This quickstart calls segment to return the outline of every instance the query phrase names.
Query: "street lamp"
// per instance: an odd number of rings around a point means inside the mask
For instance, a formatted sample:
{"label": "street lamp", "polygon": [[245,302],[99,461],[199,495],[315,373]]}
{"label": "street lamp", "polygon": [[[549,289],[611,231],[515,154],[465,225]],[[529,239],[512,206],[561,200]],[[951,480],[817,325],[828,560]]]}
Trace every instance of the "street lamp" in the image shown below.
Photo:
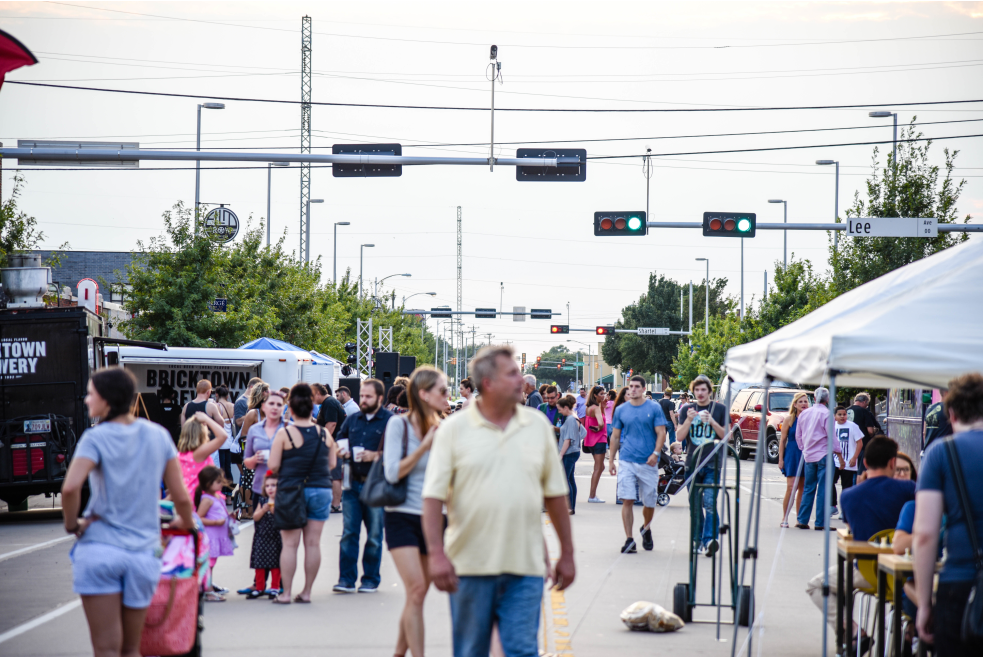
{"label": "street lamp", "polygon": [[307,218],[305,230],[305,235],[300,236],[304,247],[304,254],[305,262],[310,262],[310,233],[311,235],[310,226],[310,204],[315,203],[323,203],[323,199],[308,199],[306,206],[306,218]]}
{"label": "street lamp", "polygon": [[363,270],[364,252],[364,248],[367,247],[371,248],[376,246],[373,244],[361,244],[360,247],[360,263],[359,286],[359,295],[362,296],[362,280]]}
{"label": "street lamp", "polygon": [[[885,111],[874,111],[869,113],[869,117],[874,118],[882,118],[893,117],[892,164],[892,178],[896,177],[897,167],[896,159],[897,137],[897,131],[898,117],[897,113]],[[897,204],[896,197],[896,192],[895,195],[895,204]]]}
{"label": "street lamp", "polygon": [[374,291],[373,296],[376,297],[378,296],[378,284],[385,281],[386,279],[398,276],[409,277],[413,276],[409,273],[402,273],[386,276],[381,279],[374,279]]}
{"label": "street lamp", "polygon": [[[402,307],[405,308],[406,301],[411,298],[415,296],[422,295],[436,296],[437,292],[426,292],[424,293],[416,293],[409,296],[404,296],[402,299]],[[423,340],[425,336],[426,315],[424,313],[421,317],[421,340]]]}
{"label": "street lamp", "polygon": [[706,293],[705,322],[705,333],[709,335],[709,260],[706,258],[695,258],[696,261],[706,261]]}
{"label": "street lamp", "polygon": [[266,243],[268,248],[271,243],[271,228],[270,224],[271,204],[271,170],[272,166],[284,167],[289,165],[291,163],[283,162],[277,162],[273,163],[268,163],[268,195],[266,223],[267,233],[267,238]]}
{"label": "street lamp", "polygon": [[[200,151],[201,121],[201,108],[222,110],[226,106],[222,103],[205,103],[197,105],[197,126],[196,151]],[[196,180],[195,203],[195,228],[197,233],[199,199],[200,185],[200,160],[196,160]]]}
{"label": "street lamp", "polygon": [[[775,199],[769,199],[768,202],[772,204],[782,203],[784,207],[784,214],[783,223],[787,223],[787,200]],[[787,230],[783,230],[784,238],[783,247],[784,255],[784,266],[787,270]]]}
{"label": "street lamp", "polygon": [[346,226],[350,225],[350,222],[344,221],[342,222],[334,222],[334,247],[333,270],[333,282],[336,283],[337,279],[337,226]]}
{"label": "street lamp", "polygon": [[[835,189],[834,212],[834,222],[838,221],[838,201],[839,179],[839,161],[829,160],[816,160],[815,165],[835,165]],[[839,231],[834,231],[834,253],[837,249],[838,245],[838,239]]]}

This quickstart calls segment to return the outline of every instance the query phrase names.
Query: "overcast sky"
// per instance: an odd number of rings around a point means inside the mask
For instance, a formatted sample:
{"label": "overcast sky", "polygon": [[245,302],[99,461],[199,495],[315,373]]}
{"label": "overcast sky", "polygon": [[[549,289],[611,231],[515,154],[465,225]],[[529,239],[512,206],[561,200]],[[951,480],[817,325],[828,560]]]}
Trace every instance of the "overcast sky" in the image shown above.
{"label": "overcast sky", "polygon": [[[647,3],[525,2],[261,3],[234,2],[0,3],[0,25],[32,50],[41,63],[9,73],[6,80],[196,95],[195,99],[5,85],[0,92],[0,142],[13,147],[17,139],[122,140],[153,148],[194,148],[196,103],[221,96],[300,101],[301,16],[313,17],[313,101],[488,108],[488,45],[498,44],[504,84],[495,87],[498,108],[659,109],[912,103],[978,99],[983,79],[983,3]],[[389,278],[399,296],[435,291],[408,301],[407,306],[456,305],[456,206],[463,207],[463,310],[499,306],[501,281],[506,311],[517,305],[569,312],[572,327],[611,323],[644,289],[648,272],[656,271],[682,282],[703,280],[702,256],[710,259],[710,276],[729,278],[728,294],[740,294],[740,240],[703,238],[699,230],[659,229],[638,240],[593,238],[593,211],[645,209],[645,180],[638,157],[590,161],[585,183],[518,183],[514,167],[404,167],[402,178],[334,179],[327,168],[312,170],[312,197],[326,200],[312,209],[312,248],[330,277],[333,221],[352,222],[339,230],[338,269],[359,271],[359,244],[366,243],[365,280],[409,271],[413,278]],[[754,112],[592,113],[496,112],[495,142],[544,142],[601,155],[659,154],[651,184],[651,220],[700,221],[704,211],[756,212],[759,221],[782,221],[782,205],[767,204],[769,198],[787,198],[789,222],[829,222],[834,216],[834,168],[812,165],[817,158],[840,160],[840,216],[870,172],[872,145],[724,154],[698,152],[891,140],[891,119],[868,119],[869,109],[897,109],[900,122],[951,122],[919,128],[934,139],[931,159],[941,165],[943,147],[959,149],[956,176],[968,180],[958,209],[978,223],[983,212],[983,152],[980,138],[940,139],[983,133],[983,103],[949,105]],[[38,220],[48,249],[67,241],[76,250],[129,250],[162,230],[161,214],[177,201],[194,202],[194,163],[144,163],[139,171],[29,171],[21,206]],[[406,155],[488,155],[489,112],[314,106],[312,117],[314,152],[329,152],[334,143],[400,142]],[[225,101],[225,111],[202,111],[202,148],[297,152],[300,144],[300,107],[294,104]],[[201,174],[201,201],[228,204],[242,220],[266,216],[267,168],[207,170]],[[299,170],[273,169],[271,227],[296,250],[299,224]],[[510,340],[532,355],[556,343],[544,321],[467,320],[494,341]],[[745,299],[761,297],[763,274],[782,258],[782,233],[763,230],[745,244]],[[826,233],[789,232],[789,251],[826,269]],[[850,127],[860,129],[726,137],[675,137],[727,133]],[[13,161],[5,162],[3,195],[9,194]],[[512,157],[517,144],[502,144],[495,155]],[[570,337],[593,343],[591,334]]]}

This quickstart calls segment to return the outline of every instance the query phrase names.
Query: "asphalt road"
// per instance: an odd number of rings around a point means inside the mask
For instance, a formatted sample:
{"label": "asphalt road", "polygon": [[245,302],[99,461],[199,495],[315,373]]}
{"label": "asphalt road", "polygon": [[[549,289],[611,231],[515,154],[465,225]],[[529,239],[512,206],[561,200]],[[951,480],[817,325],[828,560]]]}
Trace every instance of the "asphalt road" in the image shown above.
{"label": "asphalt road", "polygon": [[[586,503],[591,466],[585,457],[578,462],[578,506],[573,521],[578,579],[566,592],[546,594],[540,635],[541,653],[553,655],[730,655],[733,613],[724,607],[717,640],[716,608],[697,608],[691,624],[672,634],[630,632],[619,619],[620,612],[635,601],[651,601],[672,610],[672,586],[687,580],[689,519],[687,496],[677,493],[666,508],[657,508],[654,527],[655,550],[629,555],[619,554],[624,539],[619,510],[614,504],[614,479],[605,475],[598,490],[606,505]],[[376,594],[337,595],[329,591],[336,580],[341,517],[334,514],[327,524],[322,542],[323,563],[310,605],[273,606],[265,599],[251,601],[231,593],[226,603],[206,603],[205,655],[392,655],[404,593],[388,551],[383,554],[382,585]],[[10,513],[0,507],[0,655],[91,655],[87,627],[79,601],[71,589],[70,541],[62,532],[56,499],[32,498],[30,512]],[[765,465],[756,594],[758,620],[751,652],[757,655],[820,655],[822,626],[821,616],[805,593],[805,582],[822,569],[822,533],[779,528],[785,481],[775,465]],[[427,652],[433,655],[451,655],[448,596],[432,588],[426,602]],[[249,526],[239,537],[240,551],[217,562],[215,581],[234,590],[252,581],[248,563],[252,530]],[[741,548],[744,542],[752,462],[741,462]],[[700,601],[709,598],[709,559],[698,556]],[[555,558],[557,543],[544,514],[546,536]],[[743,628],[738,631],[738,646],[743,644],[747,634]],[[636,507],[636,527],[640,525],[641,507]],[[830,562],[835,579],[835,552]],[[303,586],[299,574],[294,587]]]}

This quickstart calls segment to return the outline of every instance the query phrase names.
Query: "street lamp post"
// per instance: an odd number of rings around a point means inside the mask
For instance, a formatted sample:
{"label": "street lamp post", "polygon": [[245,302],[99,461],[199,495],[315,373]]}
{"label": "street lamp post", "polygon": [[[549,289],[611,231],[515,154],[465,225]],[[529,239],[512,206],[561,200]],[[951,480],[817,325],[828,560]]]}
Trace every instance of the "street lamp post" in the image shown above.
{"label": "street lamp post", "polygon": [[371,248],[376,246],[373,244],[361,244],[360,247],[360,262],[359,285],[359,296],[363,295],[362,294],[362,282],[363,270],[364,252],[364,248],[367,247]]}
{"label": "street lamp post", "polygon": [[[829,160],[816,160],[816,165],[835,165],[835,189],[834,212],[834,222],[838,221],[838,201],[839,179],[839,161]],[[838,239],[839,231],[834,231],[834,252],[836,252],[838,245]]]}
{"label": "street lamp post", "polygon": [[[218,110],[226,108],[223,103],[204,103],[197,105],[197,121],[196,144],[196,151],[200,151],[201,121],[201,108]],[[195,231],[197,235],[198,214],[200,185],[200,161],[196,159],[196,180],[195,203],[194,212],[195,210]]]}
{"label": "street lamp post", "polygon": [[301,241],[304,248],[304,253],[303,255],[305,262],[310,263],[310,204],[315,203],[323,203],[323,199],[308,199],[306,206],[306,218],[307,218],[305,230],[305,235],[301,235]]}
{"label": "street lamp post", "polygon": [[[893,117],[893,129],[892,152],[892,178],[896,177],[897,167],[896,157],[897,141],[898,113],[896,113],[885,111],[874,111],[869,113],[869,117],[874,118],[882,118]],[[896,192],[895,194],[895,205],[896,203]]]}
{"label": "street lamp post", "polygon": [[[775,199],[769,199],[768,202],[772,204],[782,203],[784,207],[783,219],[783,223],[787,223],[787,200]],[[784,266],[787,270],[787,230],[783,231],[784,237],[783,245],[784,261]]]}
{"label": "street lamp post", "polygon": [[281,167],[290,165],[289,163],[283,162],[278,162],[274,163],[268,163],[268,188],[267,211],[266,222],[267,236],[266,243],[268,248],[271,243],[271,221],[270,217],[271,213],[271,172],[272,166],[276,166]]}
{"label": "street lamp post", "polygon": [[334,222],[334,247],[333,270],[333,277],[332,281],[336,284],[337,280],[337,226],[346,226],[350,225],[350,222],[345,221],[341,222]]}
{"label": "street lamp post", "polygon": [[[427,292],[423,293],[416,293],[412,295],[408,296],[404,296],[402,299],[402,307],[405,308],[406,301],[411,298],[415,296],[422,295],[436,296],[437,292]],[[421,340],[423,340],[425,336],[426,315],[425,314],[421,316]]]}
{"label": "street lamp post", "polygon": [[709,335],[709,262],[708,258],[696,258],[696,261],[706,261],[706,277],[705,322],[705,333]]}
{"label": "street lamp post", "polygon": [[387,276],[380,279],[374,279],[374,289],[373,296],[376,297],[378,296],[378,284],[385,281],[386,279],[391,278],[397,276],[409,277],[413,276],[409,273],[399,273]]}

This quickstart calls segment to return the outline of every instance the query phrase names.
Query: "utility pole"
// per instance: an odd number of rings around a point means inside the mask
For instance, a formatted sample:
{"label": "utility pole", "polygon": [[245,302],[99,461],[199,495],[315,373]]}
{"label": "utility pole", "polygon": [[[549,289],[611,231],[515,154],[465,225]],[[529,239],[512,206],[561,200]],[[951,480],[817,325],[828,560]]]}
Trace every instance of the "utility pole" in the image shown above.
{"label": "utility pole", "polygon": [[[301,83],[301,153],[311,153],[311,112],[312,90],[312,25],[310,16],[304,16],[302,20]],[[311,173],[311,163],[300,162],[300,169],[300,232],[300,247],[297,258],[302,260],[309,251],[309,208]]]}
{"label": "utility pole", "polygon": [[645,156],[643,156],[643,174],[646,179],[646,221],[651,221],[651,216],[649,213],[650,189],[650,181],[653,174],[650,157],[651,149],[647,147]]}
{"label": "utility pole", "polygon": [[463,311],[463,290],[462,267],[462,209],[459,205],[457,208],[457,306],[456,311]]}
{"label": "utility pole", "polygon": [[497,61],[497,52],[498,50],[496,45],[492,45],[490,49],[490,62],[488,67],[491,71],[490,82],[491,80],[491,124],[490,147],[488,162],[490,171],[493,171],[495,159],[494,156],[494,114],[495,104],[494,93],[496,81],[501,81],[501,63]]}

